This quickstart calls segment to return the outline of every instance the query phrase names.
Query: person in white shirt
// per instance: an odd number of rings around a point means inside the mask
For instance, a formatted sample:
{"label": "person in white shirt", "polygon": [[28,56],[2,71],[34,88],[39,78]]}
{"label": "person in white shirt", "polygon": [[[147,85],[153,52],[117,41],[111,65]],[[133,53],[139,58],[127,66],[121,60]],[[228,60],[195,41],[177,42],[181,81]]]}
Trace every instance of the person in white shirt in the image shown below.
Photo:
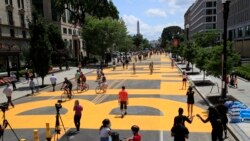
{"label": "person in white shirt", "polygon": [[12,94],[13,90],[11,88],[9,83],[8,82],[5,89],[4,87],[3,93],[6,95],[7,99],[8,107],[10,103],[11,105],[14,109],[14,104],[12,102]]}
{"label": "person in white shirt", "polygon": [[11,72],[10,76],[12,85],[13,86],[13,90],[16,90],[16,85],[15,84],[17,80],[16,75],[15,76],[14,72]]}
{"label": "person in white shirt", "polygon": [[111,123],[109,119],[104,119],[102,122],[102,126],[100,128],[99,133],[100,137],[100,141],[109,141],[109,139],[111,134],[111,130],[110,126],[111,128]]}
{"label": "person in white shirt", "polygon": [[52,76],[51,75],[50,79],[53,89],[53,93],[55,90],[56,82],[57,80],[56,75],[55,77],[53,73]]}

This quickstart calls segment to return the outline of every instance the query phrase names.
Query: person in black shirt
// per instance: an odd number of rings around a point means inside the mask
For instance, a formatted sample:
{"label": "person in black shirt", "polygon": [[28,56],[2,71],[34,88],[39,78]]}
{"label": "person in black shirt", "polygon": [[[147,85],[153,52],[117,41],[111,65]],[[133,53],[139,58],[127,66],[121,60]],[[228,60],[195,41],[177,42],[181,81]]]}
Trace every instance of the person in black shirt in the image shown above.
{"label": "person in black shirt", "polygon": [[182,125],[185,126],[185,121],[191,124],[193,119],[193,117],[189,118],[188,117],[183,115],[183,110],[184,112],[183,108],[179,108],[178,113],[180,114],[174,118],[174,126],[177,125],[178,125],[177,120],[179,118],[183,119],[182,120]]}
{"label": "person in black shirt", "polygon": [[198,113],[197,116],[198,117],[203,121],[201,122],[206,123],[210,121],[212,127],[212,131],[211,135],[212,137],[212,141],[217,141],[218,138],[220,140],[218,141],[223,141],[222,134],[223,136],[223,131],[222,122],[220,118],[219,114],[216,109],[215,107],[210,106],[208,109],[208,113],[209,111],[207,119],[203,119]]}
{"label": "person in black shirt", "polygon": [[72,96],[72,85],[71,81],[68,80],[66,76],[64,79],[64,80],[61,90],[64,86],[64,90],[66,90],[69,98],[73,97]]}
{"label": "person in black shirt", "polygon": [[222,99],[221,103],[216,106],[216,108],[217,110],[220,115],[222,122],[223,129],[224,131],[224,135],[226,139],[227,137],[227,129],[228,117],[227,119],[228,108],[224,105],[224,101]]}
{"label": "person in black shirt", "polygon": [[177,117],[179,118],[176,118],[176,123],[177,123],[176,125],[172,127],[171,132],[171,136],[175,137],[174,138],[174,141],[186,141],[184,140],[188,139],[188,135],[189,133],[188,129],[184,126],[183,125],[183,121],[181,117]]}
{"label": "person in black shirt", "polygon": [[194,91],[191,89],[193,89],[190,85],[186,94],[187,96],[187,104],[188,108],[187,106],[188,113],[188,117],[192,117],[193,111],[194,97]]}

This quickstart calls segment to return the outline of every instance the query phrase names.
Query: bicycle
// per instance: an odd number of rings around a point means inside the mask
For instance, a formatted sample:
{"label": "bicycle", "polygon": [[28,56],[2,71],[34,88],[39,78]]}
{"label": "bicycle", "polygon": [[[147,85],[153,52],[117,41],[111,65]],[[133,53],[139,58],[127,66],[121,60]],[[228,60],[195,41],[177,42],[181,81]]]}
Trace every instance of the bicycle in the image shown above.
{"label": "bicycle", "polygon": [[71,91],[71,95],[70,97],[69,90],[66,88],[64,88],[64,92],[62,93],[61,98],[62,101],[66,101],[68,99],[69,100],[74,98],[73,91]]}
{"label": "bicycle", "polygon": [[[95,89],[96,94],[100,94],[105,92],[107,88],[107,86],[103,86],[103,83],[99,82],[97,87]],[[105,84],[104,83],[104,85],[105,85]]]}
{"label": "bicycle", "polygon": [[84,91],[85,92],[89,90],[89,85],[86,83],[85,82],[82,86],[82,84],[77,84],[77,86],[76,90],[78,93]]}

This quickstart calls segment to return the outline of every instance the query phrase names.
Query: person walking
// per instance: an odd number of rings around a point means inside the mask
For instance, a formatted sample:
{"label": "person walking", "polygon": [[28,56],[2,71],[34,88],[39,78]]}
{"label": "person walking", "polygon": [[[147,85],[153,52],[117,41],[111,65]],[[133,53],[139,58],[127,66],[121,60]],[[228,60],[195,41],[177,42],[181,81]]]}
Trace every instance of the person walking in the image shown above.
{"label": "person walking", "polygon": [[188,117],[192,117],[193,116],[192,113],[193,115],[193,111],[194,97],[194,92],[192,87],[190,85],[186,94],[187,96],[187,103]]}
{"label": "person walking", "polygon": [[174,67],[174,59],[172,57],[171,62],[171,66],[173,70]]}
{"label": "person walking", "polygon": [[190,124],[191,124],[193,120],[193,116],[189,118],[189,117],[183,115],[183,110],[184,112],[183,108],[179,108],[178,111],[178,117],[177,115],[174,119],[174,126],[178,125],[177,119],[180,118],[182,119],[182,125],[185,126],[185,121],[189,123]]}
{"label": "person walking", "polygon": [[183,71],[182,78],[183,78],[182,81],[182,90],[183,88],[184,86],[184,89],[186,89],[187,75],[185,71]]}
{"label": "person walking", "polygon": [[29,86],[31,90],[31,94],[33,95],[34,93],[35,83],[33,79],[33,77],[31,77],[29,82]]}
{"label": "person walking", "polygon": [[56,83],[57,79],[56,76],[52,73],[51,77],[50,78],[51,83],[53,88],[53,93],[55,90]]}
{"label": "person walking", "polygon": [[152,76],[153,72],[153,62],[151,61],[149,65],[150,73]]}
{"label": "person walking", "polygon": [[224,104],[224,100],[222,100],[221,99],[220,104],[216,105],[216,107],[215,107],[220,115],[222,122],[223,129],[224,133],[224,138],[227,138],[227,128],[228,118],[227,117],[228,109]]}
{"label": "person walking", "polygon": [[123,70],[125,69],[125,60],[123,58],[122,62]]}
{"label": "person walking", "polygon": [[125,61],[126,65],[126,69],[128,69],[129,61],[129,59],[127,57]]}
{"label": "person walking", "polygon": [[133,65],[133,74],[136,74],[136,67],[134,62]]}
{"label": "person walking", "polygon": [[128,100],[128,94],[126,90],[125,91],[125,86],[122,86],[122,89],[119,93],[119,100],[118,101],[120,105],[121,114],[121,118],[125,117],[123,116],[127,114],[127,110]]}
{"label": "person walking", "polygon": [[86,85],[86,79],[87,81],[85,74],[84,76],[83,72],[80,72],[80,76],[81,84],[82,87],[81,90],[85,89]]}
{"label": "person walking", "polygon": [[109,119],[105,119],[102,121],[102,125],[99,130],[100,141],[110,141],[110,137],[112,132],[111,131],[111,123]]}
{"label": "person walking", "polygon": [[80,71],[78,69],[77,72],[75,74],[75,80],[77,83],[77,89],[79,85],[80,87]]}
{"label": "person walking", "polygon": [[186,141],[184,140],[188,139],[189,132],[187,128],[182,124],[183,122],[181,117],[177,117],[179,118],[176,118],[176,125],[174,125],[171,129],[171,136],[174,137],[174,141]]}
{"label": "person walking", "polygon": [[11,71],[10,77],[13,88],[13,90],[16,90],[16,85],[15,84],[17,80],[16,76],[13,71],[12,73]]}
{"label": "person walking", "polygon": [[75,100],[75,102],[74,106],[73,111],[75,111],[74,118],[74,122],[77,132],[81,131],[80,130],[80,122],[82,114],[83,108],[79,103],[79,100]]}
{"label": "person walking", "polygon": [[13,90],[11,88],[9,83],[8,82],[6,86],[3,91],[3,93],[6,95],[7,99],[7,100],[8,107],[10,103],[11,105],[14,109],[14,104],[12,102],[12,96]]}
{"label": "person walking", "polygon": [[223,141],[222,135],[223,137],[223,131],[222,122],[220,118],[220,116],[216,109],[215,108],[215,107],[210,106],[208,109],[208,115],[207,119],[203,119],[198,113],[197,115],[198,119],[199,117],[203,123],[206,123],[210,121],[212,128],[211,137],[212,135],[212,141],[217,141],[218,138],[219,141]]}
{"label": "person walking", "polygon": [[236,74],[234,77],[234,87],[237,88],[238,88],[238,79]]}

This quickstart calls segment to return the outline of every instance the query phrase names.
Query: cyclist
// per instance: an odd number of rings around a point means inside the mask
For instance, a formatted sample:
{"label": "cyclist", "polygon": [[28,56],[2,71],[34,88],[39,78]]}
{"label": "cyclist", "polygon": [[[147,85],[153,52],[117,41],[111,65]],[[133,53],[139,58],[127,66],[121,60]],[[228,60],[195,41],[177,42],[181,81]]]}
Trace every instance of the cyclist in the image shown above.
{"label": "cyclist", "polygon": [[77,83],[77,90],[80,85],[80,73],[78,69],[75,75],[75,80]]}
{"label": "cyclist", "polygon": [[67,93],[68,97],[71,98],[72,96],[72,85],[71,81],[68,80],[66,76],[64,79],[64,81],[62,85],[61,89],[64,88],[64,89]]}
{"label": "cyclist", "polygon": [[81,72],[80,71],[80,75],[81,85],[82,86],[81,90],[83,90],[86,85],[86,76]]}
{"label": "cyclist", "polygon": [[106,93],[107,85],[107,83],[106,78],[104,73],[102,73],[102,75],[100,83],[101,88],[103,91],[103,93]]}

